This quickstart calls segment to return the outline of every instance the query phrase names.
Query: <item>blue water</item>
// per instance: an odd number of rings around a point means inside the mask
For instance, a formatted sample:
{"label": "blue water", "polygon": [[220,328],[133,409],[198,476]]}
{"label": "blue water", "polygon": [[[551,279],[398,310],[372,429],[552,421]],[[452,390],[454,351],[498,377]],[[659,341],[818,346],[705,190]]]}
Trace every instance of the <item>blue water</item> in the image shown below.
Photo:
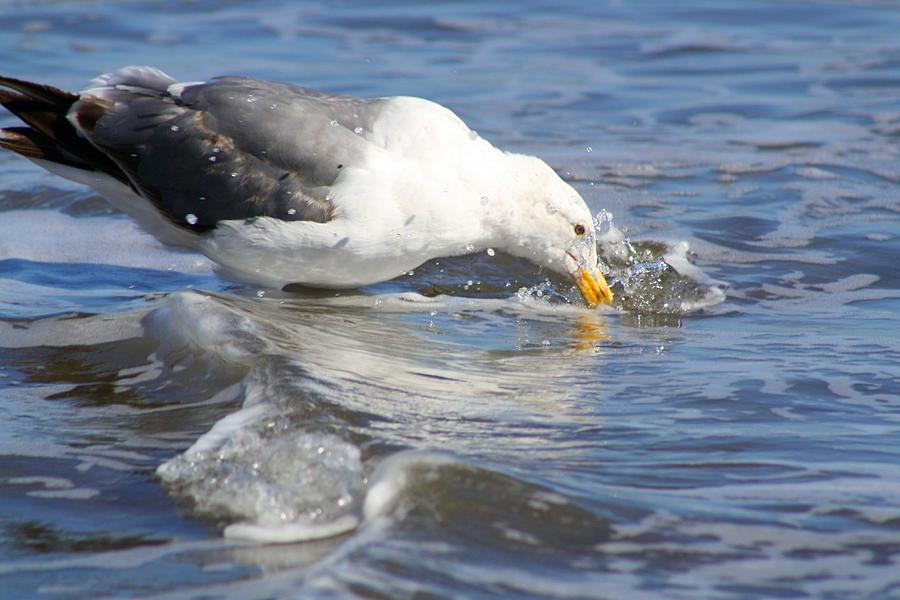
{"label": "blue water", "polygon": [[[567,304],[572,291],[526,263],[500,254],[435,261],[398,280],[339,295],[292,294],[246,288],[219,279],[202,256],[163,247],[90,193],[5,152],[0,163],[0,598],[72,598],[900,598],[900,5],[880,1],[578,2],[196,2],[5,3],[0,9],[0,63],[7,74],[77,90],[95,75],[128,64],[153,64],[185,81],[237,73],[361,96],[416,95],[444,103],[497,146],[542,157],[580,191],[605,228],[623,235],[601,247],[618,304],[615,311],[595,312]],[[248,542],[232,535],[244,525],[274,531],[347,522],[354,523],[334,537],[289,544]]]}

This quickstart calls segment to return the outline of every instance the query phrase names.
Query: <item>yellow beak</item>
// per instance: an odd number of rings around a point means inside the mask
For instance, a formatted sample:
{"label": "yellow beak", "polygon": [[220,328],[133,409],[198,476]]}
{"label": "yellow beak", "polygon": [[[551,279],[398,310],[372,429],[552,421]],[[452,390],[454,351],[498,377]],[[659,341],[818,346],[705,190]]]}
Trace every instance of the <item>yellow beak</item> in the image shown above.
{"label": "yellow beak", "polygon": [[596,270],[592,273],[585,269],[580,269],[576,280],[576,284],[589,307],[593,308],[597,305],[602,302],[612,303],[613,297],[608,285],[602,274]]}

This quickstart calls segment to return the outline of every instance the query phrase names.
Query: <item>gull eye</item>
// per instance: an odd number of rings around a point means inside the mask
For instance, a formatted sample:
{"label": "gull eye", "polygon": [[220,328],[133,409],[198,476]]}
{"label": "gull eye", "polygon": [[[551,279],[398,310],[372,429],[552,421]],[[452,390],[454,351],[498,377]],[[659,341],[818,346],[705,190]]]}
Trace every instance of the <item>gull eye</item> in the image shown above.
{"label": "gull eye", "polygon": [[586,230],[583,224],[577,224],[575,225],[574,226],[574,232],[578,235],[580,236],[584,234]]}

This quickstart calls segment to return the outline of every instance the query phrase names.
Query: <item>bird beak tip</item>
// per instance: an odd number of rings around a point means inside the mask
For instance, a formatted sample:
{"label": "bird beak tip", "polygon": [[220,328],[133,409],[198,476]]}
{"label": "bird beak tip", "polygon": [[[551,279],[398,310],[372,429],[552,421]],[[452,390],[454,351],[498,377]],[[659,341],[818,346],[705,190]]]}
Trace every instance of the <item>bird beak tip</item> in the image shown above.
{"label": "bird beak tip", "polygon": [[595,270],[593,273],[585,269],[580,269],[576,278],[576,284],[588,305],[592,308],[601,303],[607,303],[612,304],[613,300],[613,296],[605,279],[599,271]]}

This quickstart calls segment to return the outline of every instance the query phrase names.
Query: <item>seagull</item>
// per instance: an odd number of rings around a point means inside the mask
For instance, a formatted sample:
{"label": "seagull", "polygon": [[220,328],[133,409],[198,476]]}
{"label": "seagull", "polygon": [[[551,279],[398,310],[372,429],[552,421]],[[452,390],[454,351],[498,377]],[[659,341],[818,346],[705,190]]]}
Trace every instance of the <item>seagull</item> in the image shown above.
{"label": "seagull", "polygon": [[0,128],[0,146],[24,156],[50,172],[90,187],[164,243],[195,248],[215,262],[222,277],[247,284],[280,289],[289,284],[331,289],[349,289],[395,278],[431,259],[498,249],[563,275],[575,283],[590,308],[613,298],[598,265],[594,220],[583,198],[537,157],[501,151],[482,138],[449,109],[426,99],[411,97],[355,98],[287,84],[233,76],[216,77],[206,82],[180,82],[154,67],[131,66],[97,77],[80,94],[9,77],[0,77],[0,102],[27,126]]}

